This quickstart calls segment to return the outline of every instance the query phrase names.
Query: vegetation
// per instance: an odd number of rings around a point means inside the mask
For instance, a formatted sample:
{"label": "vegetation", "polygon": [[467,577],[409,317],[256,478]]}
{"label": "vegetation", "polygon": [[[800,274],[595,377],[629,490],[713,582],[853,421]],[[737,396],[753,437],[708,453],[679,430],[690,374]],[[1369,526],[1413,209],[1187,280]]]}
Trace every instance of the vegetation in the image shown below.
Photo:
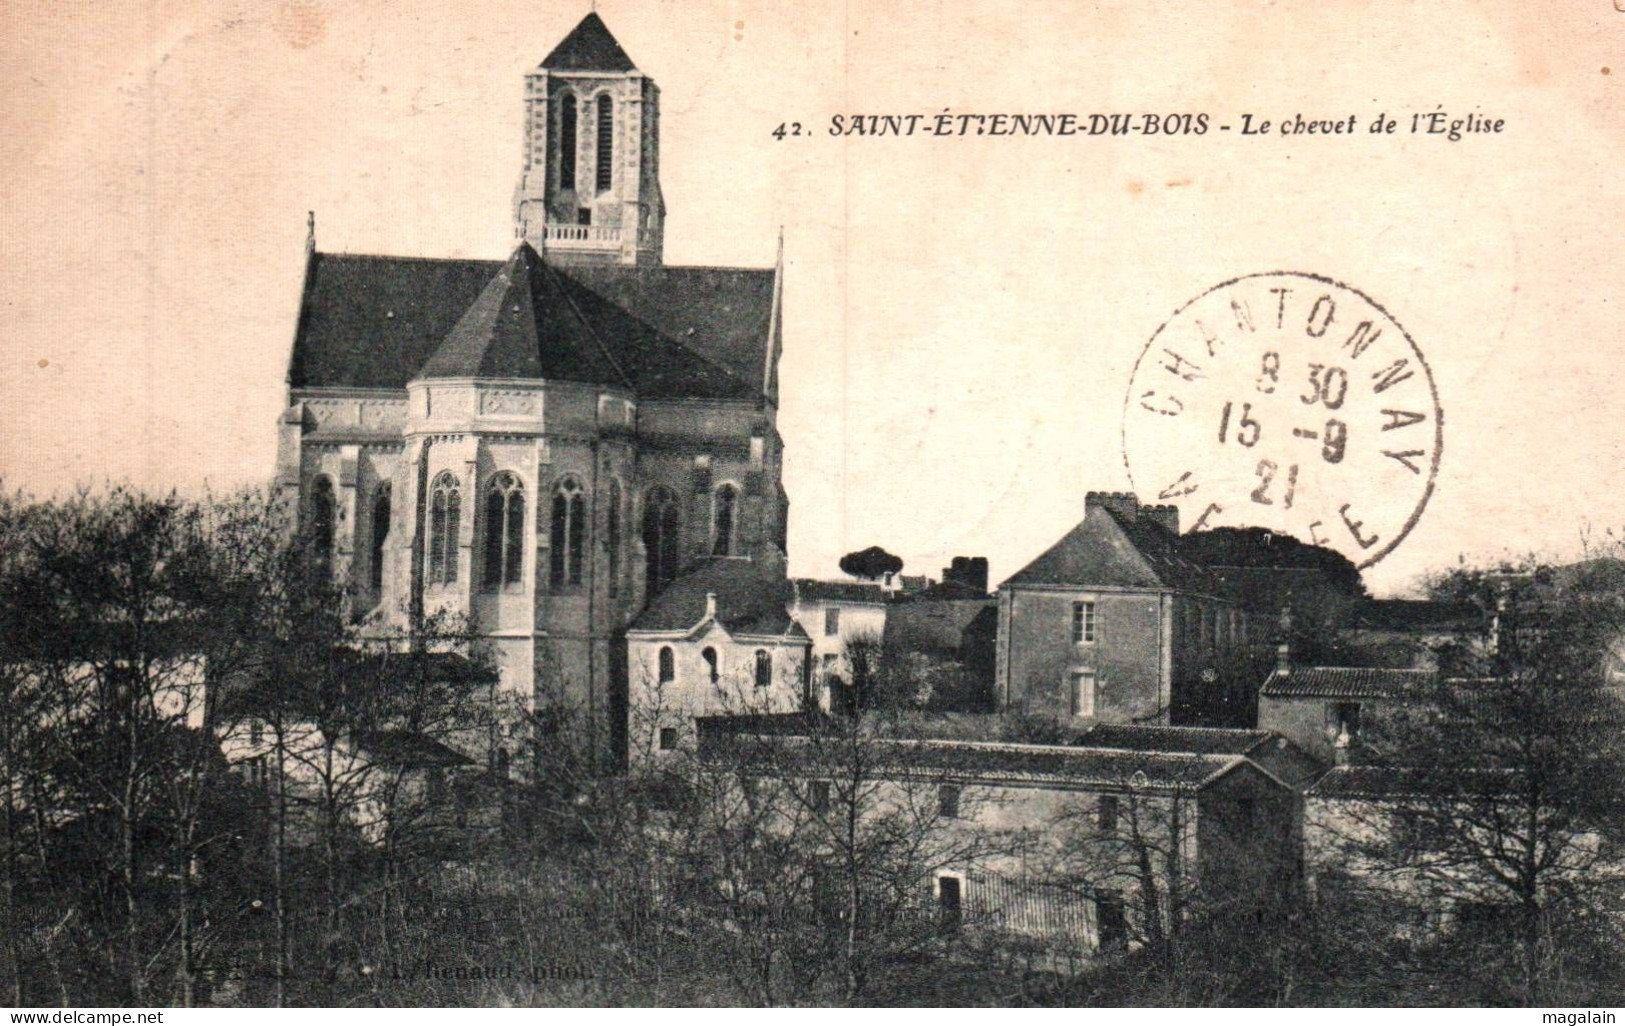
{"label": "vegetation", "polygon": [[[1349,831],[1345,877],[1322,876],[1313,902],[1231,908],[1207,899],[1176,837],[1192,810],[1127,794],[1103,833],[1098,811],[1058,819],[1041,858],[1030,830],[965,828],[1001,799],[911,752],[918,736],[1066,743],[1050,721],[937,712],[943,670],[889,657],[875,637],[853,642],[854,705],[836,715],[745,709],[747,727],[702,733],[694,747],[664,752],[634,723],[630,769],[605,777],[563,685],[526,703],[504,694],[466,623],[427,614],[399,637],[358,616],[318,553],[265,495],[194,501],[117,491],[51,503],[0,495],[0,982],[9,1005],[1370,1004],[1616,1003],[1621,1001],[1619,700],[1611,685],[1623,626],[1618,588],[1589,573],[1452,574],[1438,592],[1483,602],[1498,615],[1497,644],[1440,653],[1453,681],[1369,739],[1377,760],[1416,784],[1380,806],[1386,834]],[[1038,894],[1059,914],[1108,890],[1124,899],[1124,953],[1103,961],[1081,958],[1082,938],[1042,944],[1003,923],[1004,903]],[[958,907],[933,890],[945,870],[1024,864],[1032,880],[987,874],[976,899]],[[1406,878],[1455,924],[1423,931],[1389,885]]]}

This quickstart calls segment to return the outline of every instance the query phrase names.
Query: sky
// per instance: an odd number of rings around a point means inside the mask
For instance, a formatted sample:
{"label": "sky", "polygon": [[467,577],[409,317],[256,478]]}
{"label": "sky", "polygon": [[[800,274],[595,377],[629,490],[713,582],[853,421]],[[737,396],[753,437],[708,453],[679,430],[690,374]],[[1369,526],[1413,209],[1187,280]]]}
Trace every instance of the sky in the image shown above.
{"label": "sky", "polygon": [[[1195,5],[1037,0],[1031,3],[603,0],[597,9],[634,61],[660,84],[667,263],[769,266],[782,226],[786,266],[780,430],[785,440],[792,573],[833,577],[841,553],[879,543],[933,576],[954,555],[987,555],[995,582],[1016,571],[1080,519],[1086,491],[1128,488],[1120,428],[1131,371],[1152,333],[1189,299],[1237,275],[1289,269],[1354,284],[1402,322],[1431,365],[1446,422],[1432,499],[1406,540],[1365,575],[1375,592],[1402,593],[1429,569],[1535,551],[1566,559],[1625,521],[1621,303],[1625,301],[1625,15],[1609,0],[1562,3],[1243,2]],[[0,476],[39,495],[119,479],[152,489],[221,490],[269,481],[301,281],[307,209],[323,251],[502,258],[512,249],[511,195],[519,170],[522,78],[588,10],[587,3],[262,2],[8,3],[0,12],[0,145],[9,199],[0,213]],[[1032,138],[830,137],[831,115],[942,113],[1209,114],[1213,121],[1396,117],[1396,136]],[[1456,140],[1406,131],[1414,113],[1503,118],[1504,132]]]}

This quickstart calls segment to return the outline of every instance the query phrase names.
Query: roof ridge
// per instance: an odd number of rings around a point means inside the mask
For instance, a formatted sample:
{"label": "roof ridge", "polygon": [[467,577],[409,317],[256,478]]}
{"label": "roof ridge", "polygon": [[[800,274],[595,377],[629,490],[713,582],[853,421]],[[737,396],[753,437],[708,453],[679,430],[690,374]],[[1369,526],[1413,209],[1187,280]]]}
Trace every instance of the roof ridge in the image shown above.
{"label": "roof ridge", "polygon": [[510,257],[470,257],[410,255],[368,252],[328,251],[317,250],[312,255],[316,257],[348,259],[369,259],[444,263],[471,263],[506,264]]}
{"label": "roof ridge", "polygon": [[[581,310],[561,280],[560,276],[540,254],[536,254],[536,263],[545,269],[550,276],[554,285],[564,297],[570,308],[577,318],[586,328],[594,343],[627,388],[635,395],[640,395],[639,391],[625,371],[604,343],[596,328]],[[536,252],[526,243],[522,243],[521,248]]]}
{"label": "roof ridge", "polygon": [[[728,377],[749,391],[754,392],[755,388],[749,381],[706,355],[695,350],[649,322],[621,304],[599,294],[588,285],[565,274],[560,277],[591,292],[601,300],[609,304],[622,315],[646,329],[658,338],[712,369]],[[615,367],[625,376],[618,363],[614,363]],[[597,331],[593,329],[595,341],[599,338]],[[571,299],[572,309],[577,306]]]}

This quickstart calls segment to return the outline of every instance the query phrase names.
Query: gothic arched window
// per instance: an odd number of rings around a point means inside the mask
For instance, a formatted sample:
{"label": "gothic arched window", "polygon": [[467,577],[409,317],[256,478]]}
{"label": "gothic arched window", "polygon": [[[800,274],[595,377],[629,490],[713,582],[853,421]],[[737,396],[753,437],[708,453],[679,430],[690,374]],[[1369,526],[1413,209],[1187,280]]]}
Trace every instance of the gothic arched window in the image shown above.
{"label": "gothic arched window", "polygon": [[460,489],[455,477],[450,472],[443,472],[435,480],[431,490],[430,513],[430,527],[428,541],[428,580],[430,584],[444,585],[457,581],[458,565],[458,542],[460,515]]}
{"label": "gothic arched window", "polygon": [[585,527],[586,528],[584,495],[578,482],[571,478],[567,478],[555,488],[552,505],[550,561],[552,587],[581,585]]}
{"label": "gothic arched window", "polygon": [[646,582],[647,592],[651,597],[675,579],[678,564],[679,524],[677,504],[671,492],[663,487],[657,487],[648,492],[643,519],[643,538],[646,554]]}
{"label": "gothic arched window", "polygon": [[336,502],[332,482],[326,475],[318,475],[312,483],[310,525],[313,555],[324,565],[330,564],[333,551],[336,516]]}
{"label": "gothic arched window", "polygon": [[484,585],[491,588],[521,584],[523,568],[524,510],[525,503],[523,485],[515,474],[505,471],[493,476],[487,489],[486,500],[484,561]]}
{"label": "gothic arched window", "polygon": [[565,95],[562,100],[560,116],[560,188],[565,189],[575,189],[575,182],[577,134],[577,109],[576,100],[573,95]]}
{"label": "gothic arched window", "polygon": [[707,647],[702,650],[702,657],[707,664],[709,679],[712,684],[718,683],[720,676],[719,656],[716,650],[711,647]]}
{"label": "gothic arched window", "polygon": [[730,556],[735,554],[736,544],[735,538],[737,505],[739,492],[737,488],[731,484],[724,484],[715,492],[713,508],[713,556]]}
{"label": "gothic arched window", "polygon": [[675,662],[674,651],[669,645],[660,649],[658,655],[658,674],[660,683],[671,683],[675,677]]}
{"label": "gothic arched window", "polygon": [[608,191],[612,188],[613,128],[612,99],[606,93],[597,98],[597,130],[596,189],[599,193]]}
{"label": "gothic arched window", "polygon": [[375,593],[382,592],[384,553],[389,533],[391,516],[392,487],[389,482],[383,482],[375,489],[372,507],[370,562],[369,568],[371,589]]}
{"label": "gothic arched window", "polygon": [[755,655],[755,685],[759,688],[766,688],[770,686],[772,681],[772,661],[771,656],[766,650],[756,650]]}
{"label": "gothic arched window", "polygon": [[622,523],[621,515],[622,491],[619,481],[611,478],[608,495],[607,534],[606,540],[608,553],[608,591],[611,596],[618,595],[621,570],[621,545]]}

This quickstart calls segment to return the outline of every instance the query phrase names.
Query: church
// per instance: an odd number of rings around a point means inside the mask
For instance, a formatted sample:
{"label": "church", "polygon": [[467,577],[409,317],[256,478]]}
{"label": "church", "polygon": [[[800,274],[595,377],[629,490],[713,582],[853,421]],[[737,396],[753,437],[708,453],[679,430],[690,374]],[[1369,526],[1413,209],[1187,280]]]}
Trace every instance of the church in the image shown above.
{"label": "church", "polygon": [[[662,261],[665,208],[659,181],[659,91],[592,12],[526,78],[523,96],[523,160],[512,206],[516,247],[505,261],[320,253],[312,229],[279,438],[276,482],[358,614],[386,629],[441,611],[466,616],[496,657],[502,686],[531,704],[559,701],[580,715],[599,765],[609,769],[627,760],[632,678],[663,680],[680,664],[696,663],[714,680],[737,669],[783,702],[799,702],[807,665],[807,636],[782,611],[788,500],[781,481],[783,444],[776,426],[784,260],[771,268],[672,267]],[[630,665],[629,631],[652,661],[651,668]]]}

